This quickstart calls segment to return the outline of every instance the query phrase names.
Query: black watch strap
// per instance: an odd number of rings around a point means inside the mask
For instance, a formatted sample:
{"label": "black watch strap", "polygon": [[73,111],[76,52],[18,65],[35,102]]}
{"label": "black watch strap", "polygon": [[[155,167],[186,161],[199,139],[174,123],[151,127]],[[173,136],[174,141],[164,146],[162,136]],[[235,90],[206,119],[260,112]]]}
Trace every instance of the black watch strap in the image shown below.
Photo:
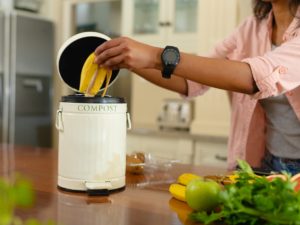
{"label": "black watch strap", "polygon": [[175,68],[175,66],[173,65],[167,65],[163,68],[162,73],[162,77],[167,79],[171,78],[171,76]]}

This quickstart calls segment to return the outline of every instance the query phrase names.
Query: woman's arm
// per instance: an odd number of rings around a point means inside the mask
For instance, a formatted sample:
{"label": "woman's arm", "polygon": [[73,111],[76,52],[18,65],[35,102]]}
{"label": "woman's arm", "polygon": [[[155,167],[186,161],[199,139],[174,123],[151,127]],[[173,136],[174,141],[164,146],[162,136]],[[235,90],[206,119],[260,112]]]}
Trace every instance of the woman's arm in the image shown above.
{"label": "woman's arm", "polygon": [[178,93],[184,95],[188,95],[188,88],[187,83],[185,79],[176,75],[171,77],[170,79],[166,79],[162,78],[162,75],[160,70],[154,69],[133,69],[132,71],[150,82],[154,84],[167,89]]}
{"label": "woman's arm", "polygon": [[181,53],[181,59],[175,70],[171,80],[161,78],[162,65],[160,56],[163,49],[144,44],[125,37],[118,38],[108,41],[98,47],[95,52],[96,56],[95,63],[111,69],[118,68],[126,68],[136,73],[155,84],[186,95],[187,91],[186,79],[191,80],[206,85],[231,91],[235,91],[249,94],[253,94],[256,90],[255,82],[254,82],[251,70],[248,64],[243,62],[233,61],[221,59],[215,59],[197,56],[185,53]]}
{"label": "woman's arm", "polygon": [[257,90],[252,74],[250,67],[247,63],[242,62],[223,59],[208,58],[189,54],[181,53],[181,61],[174,71],[175,75],[182,76],[187,79],[209,86],[231,91],[239,92],[247,94],[254,94]]}

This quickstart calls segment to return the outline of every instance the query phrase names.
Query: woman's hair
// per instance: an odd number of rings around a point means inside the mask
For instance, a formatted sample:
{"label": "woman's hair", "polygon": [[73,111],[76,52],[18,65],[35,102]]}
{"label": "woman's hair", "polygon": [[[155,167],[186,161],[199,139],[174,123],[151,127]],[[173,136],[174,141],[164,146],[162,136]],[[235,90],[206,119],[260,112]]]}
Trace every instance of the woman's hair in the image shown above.
{"label": "woman's hair", "polygon": [[[265,2],[261,0],[253,0],[253,11],[256,18],[260,20],[264,19],[268,14],[271,11],[272,7],[271,3],[269,2]],[[287,0],[289,3],[289,8],[294,16],[297,9],[297,8],[300,4],[300,0]]]}

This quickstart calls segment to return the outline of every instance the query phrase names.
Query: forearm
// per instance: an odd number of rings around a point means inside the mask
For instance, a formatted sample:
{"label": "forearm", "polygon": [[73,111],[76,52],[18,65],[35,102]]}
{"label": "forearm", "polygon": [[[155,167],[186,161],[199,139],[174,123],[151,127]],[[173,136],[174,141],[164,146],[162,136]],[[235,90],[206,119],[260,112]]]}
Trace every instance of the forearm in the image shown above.
{"label": "forearm", "polygon": [[133,72],[137,74],[150,82],[154,84],[169,90],[174,91],[180,94],[187,95],[187,89],[188,91],[187,84],[184,78],[180,77],[175,75],[170,78],[172,79],[166,79],[162,78],[161,72],[160,70],[152,69],[135,69],[131,72]]}
{"label": "forearm", "polygon": [[[257,88],[254,81],[250,67],[247,63],[242,62],[223,59],[218,59],[203,57],[185,53],[181,53],[181,59],[174,72],[174,75],[203,84],[209,86],[231,91],[239,92],[248,94],[252,94],[256,92]],[[162,67],[160,60],[158,57],[155,64],[157,69],[161,69]]]}
{"label": "forearm", "polygon": [[256,90],[256,86],[254,81],[250,67],[247,63],[223,59],[217,59],[201,57],[187,54],[182,54],[181,61],[175,71],[175,75],[183,75],[187,79],[193,80],[202,84],[222,89],[249,94],[253,94]]}

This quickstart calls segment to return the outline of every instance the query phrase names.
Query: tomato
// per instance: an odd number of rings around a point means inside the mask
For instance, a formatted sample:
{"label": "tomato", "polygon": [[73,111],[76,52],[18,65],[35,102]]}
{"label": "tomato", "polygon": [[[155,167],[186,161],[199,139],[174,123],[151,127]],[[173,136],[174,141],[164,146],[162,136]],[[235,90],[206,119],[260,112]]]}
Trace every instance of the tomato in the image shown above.
{"label": "tomato", "polygon": [[219,203],[219,194],[221,190],[221,186],[216,182],[212,180],[204,179],[194,179],[188,183],[186,190],[186,200],[188,205],[193,209],[197,211],[210,211],[217,207]]}
{"label": "tomato", "polygon": [[299,191],[300,189],[300,173],[299,173],[295,175],[291,178],[292,183],[293,182],[296,182],[297,183],[294,189],[295,191]]}

